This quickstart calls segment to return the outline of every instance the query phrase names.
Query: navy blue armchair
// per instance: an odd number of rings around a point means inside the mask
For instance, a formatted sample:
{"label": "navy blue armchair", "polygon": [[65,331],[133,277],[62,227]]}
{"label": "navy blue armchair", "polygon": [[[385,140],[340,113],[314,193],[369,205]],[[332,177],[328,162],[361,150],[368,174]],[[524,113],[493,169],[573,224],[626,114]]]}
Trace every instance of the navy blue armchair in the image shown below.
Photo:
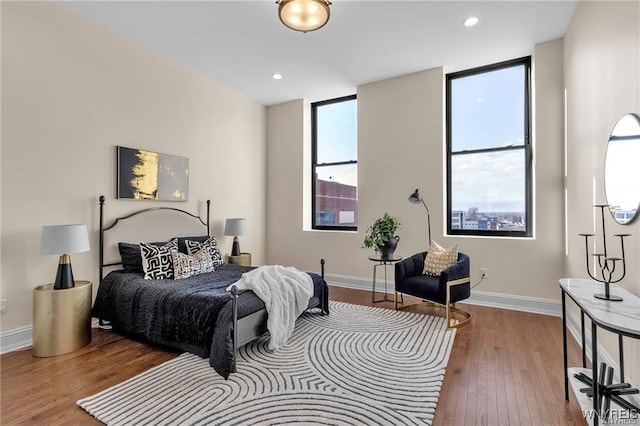
{"label": "navy blue armchair", "polygon": [[[464,253],[458,252],[458,261],[453,265],[442,271],[439,276],[423,275],[424,264],[427,253],[426,251],[414,255],[395,264],[395,296],[394,301],[395,309],[398,310],[398,294],[405,294],[417,297],[429,302],[445,307],[446,311],[447,324],[448,328],[457,328],[470,322],[472,316],[465,311],[456,307],[455,303],[470,297],[470,257]],[[457,321],[452,317],[452,313],[459,314],[462,318]]]}

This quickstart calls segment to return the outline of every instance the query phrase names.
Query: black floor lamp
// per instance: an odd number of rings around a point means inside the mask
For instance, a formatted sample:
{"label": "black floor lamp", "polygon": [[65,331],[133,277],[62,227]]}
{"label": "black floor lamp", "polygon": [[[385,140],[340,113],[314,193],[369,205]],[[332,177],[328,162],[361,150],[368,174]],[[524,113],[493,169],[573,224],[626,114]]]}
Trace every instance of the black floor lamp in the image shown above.
{"label": "black floor lamp", "polygon": [[408,199],[411,203],[417,204],[422,203],[427,212],[428,230],[428,234],[429,240],[428,238],[429,245],[431,242],[431,237],[430,216],[430,212],[422,197],[420,196],[419,191],[417,188],[410,196]]}

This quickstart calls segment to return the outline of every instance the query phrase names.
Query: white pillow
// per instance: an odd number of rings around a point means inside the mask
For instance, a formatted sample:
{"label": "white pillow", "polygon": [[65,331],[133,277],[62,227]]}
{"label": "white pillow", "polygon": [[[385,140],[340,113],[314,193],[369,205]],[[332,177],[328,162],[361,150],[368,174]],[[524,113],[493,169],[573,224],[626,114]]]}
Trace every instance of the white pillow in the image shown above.
{"label": "white pillow", "polygon": [[197,252],[193,255],[189,255],[175,251],[171,251],[171,253],[175,279],[181,279],[207,272],[212,272],[215,270],[214,263],[211,258],[209,251],[205,249]]}
{"label": "white pillow", "polygon": [[458,246],[457,244],[451,247],[445,249],[439,245],[433,240],[431,243],[425,260],[423,274],[436,276],[440,275],[442,271],[455,264],[458,259]]}

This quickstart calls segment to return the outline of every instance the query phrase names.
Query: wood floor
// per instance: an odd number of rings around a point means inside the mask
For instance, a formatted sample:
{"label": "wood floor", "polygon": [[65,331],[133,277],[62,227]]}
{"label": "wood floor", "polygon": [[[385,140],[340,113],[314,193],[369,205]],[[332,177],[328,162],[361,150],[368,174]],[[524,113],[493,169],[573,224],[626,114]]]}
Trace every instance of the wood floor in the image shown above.
{"label": "wood floor", "polygon": [[[564,402],[562,347],[562,324],[560,318],[468,305],[460,305],[473,314],[473,322],[457,331],[433,425],[586,425],[572,394],[570,403]],[[29,349],[0,356],[0,397],[1,401],[0,424],[72,425],[77,424],[88,425],[100,423],[74,404],[76,400],[91,395],[177,356],[177,353],[127,339],[105,330],[93,330],[93,340],[90,345],[73,353],[51,358],[33,358]],[[363,305],[371,305],[371,294],[367,292],[331,287],[331,299]],[[571,340],[569,355],[569,365],[578,365],[581,359],[578,346]],[[385,302],[374,305],[393,309],[393,302]]]}

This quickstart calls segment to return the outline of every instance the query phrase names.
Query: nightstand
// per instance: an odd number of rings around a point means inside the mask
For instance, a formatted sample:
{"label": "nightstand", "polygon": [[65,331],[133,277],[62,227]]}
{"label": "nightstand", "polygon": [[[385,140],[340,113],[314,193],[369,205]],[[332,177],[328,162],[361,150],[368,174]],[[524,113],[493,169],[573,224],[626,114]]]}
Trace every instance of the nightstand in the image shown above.
{"label": "nightstand", "polygon": [[32,354],[37,357],[48,357],[60,355],[72,352],[85,346],[91,342],[91,321],[92,283],[88,281],[75,281],[75,286],[67,289],[53,290],[53,283],[36,287],[33,294],[33,341]]}
{"label": "nightstand", "polygon": [[236,265],[247,266],[251,266],[251,253],[243,252],[241,252],[241,254],[237,256],[233,256],[226,254],[225,257],[225,263],[236,264]]}

